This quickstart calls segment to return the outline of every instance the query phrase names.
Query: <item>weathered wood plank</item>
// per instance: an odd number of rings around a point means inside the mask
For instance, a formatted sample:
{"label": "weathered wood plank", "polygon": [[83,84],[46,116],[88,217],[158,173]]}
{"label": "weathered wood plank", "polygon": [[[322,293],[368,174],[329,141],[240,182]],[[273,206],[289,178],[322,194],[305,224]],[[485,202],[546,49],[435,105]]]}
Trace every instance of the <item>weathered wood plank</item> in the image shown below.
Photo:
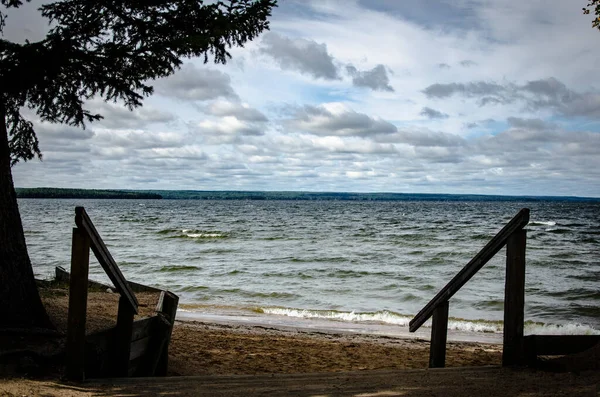
{"label": "weathered wood plank", "polygon": [[134,341],[147,337],[154,333],[154,327],[158,319],[156,315],[152,317],[148,317],[134,321],[132,327],[132,331],[131,340]]}
{"label": "weathered wood plank", "polygon": [[[69,283],[70,273],[63,268],[58,265],[55,269],[55,280],[60,282]],[[106,291],[107,289],[113,292],[118,291],[112,286],[88,279],[88,289],[97,289]]]}
{"label": "weathered wood plank", "polygon": [[430,348],[430,353],[429,368],[441,368],[445,367],[446,348],[448,324],[449,302],[447,301],[437,306],[433,313]]}
{"label": "weathered wood plank", "polygon": [[138,283],[130,281],[127,281],[128,284],[133,292],[139,293],[144,292],[154,292],[158,293],[163,291],[162,289],[145,285]]}
{"label": "weathered wood plank", "polygon": [[525,360],[523,340],[524,324],[525,275],[526,234],[526,230],[515,231],[508,239],[506,254],[506,268],[505,291],[504,314],[503,349],[502,362],[503,366],[518,365],[524,364]]}
{"label": "weathered wood plank", "polygon": [[152,338],[150,335],[145,337],[131,342],[129,361],[134,360],[146,354],[150,345]]}
{"label": "weathered wood plank", "polygon": [[[168,346],[168,340],[170,340],[170,334],[172,330],[172,325],[165,317],[163,313],[158,313],[156,319],[157,319],[154,330],[152,346],[146,358],[146,364],[144,367],[140,367],[140,372],[136,373],[136,375],[149,376],[157,376],[157,370],[162,359],[164,352],[168,353],[168,349],[165,349],[165,346]],[[165,363],[160,364],[165,366]]]}
{"label": "weathered wood plank", "polygon": [[58,282],[62,283],[69,284],[70,280],[70,273],[68,272],[63,268],[59,266],[55,266],[55,280]]}
{"label": "weathered wood plank", "polygon": [[164,344],[156,365],[154,373],[155,376],[166,376],[168,367],[168,351],[172,330],[174,323],[179,299],[177,295],[167,291],[162,291],[157,307],[157,312],[162,313],[170,324],[165,333],[164,340]]}
{"label": "weathered wood plank", "polygon": [[590,349],[600,342],[600,335],[530,335],[524,337],[524,343],[527,351],[531,352],[531,354],[535,356],[544,355],[562,355],[578,353]]}
{"label": "weathered wood plank", "polygon": [[127,376],[128,372],[129,360],[131,344],[134,313],[133,309],[125,297],[121,296],[119,300],[119,305],[117,319],[117,324],[115,330],[115,337],[113,345],[113,367],[115,376]]}
{"label": "weathered wood plank", "polygon": [[453,279],[444,287],[437,294],[409,323],[409,328],[410,332],[414,332],[422,326],[431,316],[436,307],[449,299],[468,281],[505,245],[507,240],[510,235],[526,226],[529,221],[529,209],[523,208],[519,212],[511,221],[500,230],[480,252],[476,254],[470,262],[461,269]]}
{"label": "weathered wood plank", "polygon": [[127,301],[131,306],[136,315],[137,313],[138,302],[133,291],[122,274],[120,270],[104,243],[88,215],[83,207],[76,207],[76,214],[75,221],[78,227],[86,231],[91,241],[91,248],[99,262],[114,285],[119,293],[126,298]]}
{"label": "weathered wood plank", "polygon": [[66,357],[66,377],[73,380],[83,380],[85,376],[85,341],[86,321],[89,263],[90,237],[82,230],[74,227],[72,237],[71,270],[69,293],[69,304],[67,326]]}
{"label": "weathered wood plank", "polygon": [[[130,281],[127,281],[131,289],[134,293],[145,292],[154,292],[159,293],[164,290],[162,290],[159,288],[148,286]],[[59,266],[55,267],[55,280],[60,282],[69,283],[70,273],[63,268]],[[115,287],[108,285],[92,280],[88,280],[88,286],[90,287],[104,289],[109,289],[115,292],[117,291]]]}

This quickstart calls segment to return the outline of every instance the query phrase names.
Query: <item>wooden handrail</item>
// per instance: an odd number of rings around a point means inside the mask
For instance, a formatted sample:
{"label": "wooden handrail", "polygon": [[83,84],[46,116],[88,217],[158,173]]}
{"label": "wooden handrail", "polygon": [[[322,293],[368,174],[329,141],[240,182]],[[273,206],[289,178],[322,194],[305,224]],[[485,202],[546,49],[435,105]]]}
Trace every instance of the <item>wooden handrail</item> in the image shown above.
{"label": "wooden handrail", "polygon": [[98,261],[112,282],[117,290],[131,308],[136,315],[138,312],[138,302],[135,295],[103,241],[93,224],[91,220],[83,207],[76,207],[76,211],[75,224],[89,236],[90,240],[90,245]]}
{"label": "wooden handrail", "polygon": [[437,294],[409,323],[409,331],[414,332],[418,329],[431,317],[438,306],[446,302],[467,282],[505,245],[509,237],[514,233],[524,228],[529,223],[529,209],[523,207],[512,220],[499,231],[479,253],[475,255],[471,261],[461,269],[451,281],[444,287]]}

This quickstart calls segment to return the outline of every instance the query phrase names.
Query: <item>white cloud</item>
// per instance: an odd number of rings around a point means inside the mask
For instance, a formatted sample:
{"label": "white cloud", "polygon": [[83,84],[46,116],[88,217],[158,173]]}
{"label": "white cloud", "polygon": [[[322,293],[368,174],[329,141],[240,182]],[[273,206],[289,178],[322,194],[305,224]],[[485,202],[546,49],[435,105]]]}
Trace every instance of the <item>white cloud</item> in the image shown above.
{"label": "white cloud", "polygon": [[[88,181],[88,187],[223,189],[402,191],[511,194],[584,195],[600,196],[600,103],[596,78],[600,57],[596,54],[600,32],[592,29],[590,17],[581,15],[581,5],[561,0],[550,0],[543,3],[510,0],[404,1],[371,0],[283,2],[272,17],[272,31],[242,48],[232,48],[233,60],[226,65],[204,65],[192,59],[171,78],[155,82],[156,94],[147,100],[144,107],[130,113],[112,104],[90,103],[107,118],[84,131],[63,126],[43,125],[37,126],[45,161],[20,163],[13,169],[16,186],[54,185],[69,187]],[[25,26],[30,18],[14,18]]]}

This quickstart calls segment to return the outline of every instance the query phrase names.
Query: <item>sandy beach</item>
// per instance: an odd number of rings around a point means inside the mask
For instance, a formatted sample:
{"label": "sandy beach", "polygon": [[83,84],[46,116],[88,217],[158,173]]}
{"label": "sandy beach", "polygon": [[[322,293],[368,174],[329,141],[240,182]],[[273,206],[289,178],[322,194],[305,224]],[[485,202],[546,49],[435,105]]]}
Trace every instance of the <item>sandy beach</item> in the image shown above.
{"label": "sandy beach", "polygon": [[[230,376],[238,382],[244,379],[266,379],[289,376],[293,378],[281,378],[281,384],[293,380],[311,383],[311,377],[317,377],[326,388],[340,381],[342,374],[367,374],[373,371],[373,378],[364,378],[364,382],[384,382],[379,376],[382,372],[421,368],[431,378],[431,370],[427,370],[430,344],[425,340],[296,329],[279,329],[273,327],[208,323],[187,321],[177,323],[174,329],[170,349],[169,375],[180,379],[181,395],[197,395],[181,382],[191,376],[203,376],[206,382],[222,382]],[[106,386],[90,385],[65,387],[59,380],[62,370],[59,363],[55,368],[38,368],[35,374],[23,372],[23,368],[4,366],[3,379],[0,383],[0,396],[32,396],[37,395],[62,396],[120,395],[114,390],[136,389],[135,385]],[[466,342],[448,342],[447,367],[466,368],[496,366],[501,362],[501,345]],[[88,333],[115,324],[118,294],[97,291],[89,293],[88,306]],[[67,302],[66,289],[43,290],[44,302],[59,331],[64,331],[66,326]],[[518,374],[520,381],[532,379],[541,384],[564,383],[561,377],[570,374],[554,375],[526,371]],[[137,295],[140,302],[140,318],[153,313],[158,294],[144,293]],[[587,393],[596,387],[598,375],[596,371],[591,379],[587,374],[583,379],[576,378],[575,386]],[[509,388],[514,372],[491,373],[483,371],[481,377],[501,377]],[[156,390],[141,395],[161,394],[160,390],[171,387],[168,383],[156,383]],[[421,376],[418,370],[406,378],[418,383]],[[463,372],[445,375],[462,380]],[[461,389],[454,387],[452,395],[461,395]],[[483,392],[489,385],[472,386]],[[273,389],[266,394],[275,394],[276,384],[272,384]],[[58,350],[62,342],[58,341],[53,345]],[[9,347],[5,341],[2,347],[6,352]],[[36,379],[24,379],[36,374]],[[475,380],[480,375],[469,375]],[[230,395],[239,393],[232,389]],[[307,378],[298,378],[304,373]],[[131,391],[129,395],[138,395]]]}
{"label": "sandy beach", "polygon": [[[241,324],[219,324],[194,321],[178,321],[174,327],[170,349],[170,374],[178,375],[254,374],[332,372],[374,369],[427,368],[429,356],[429,342],[424,340],[370,335],[363,335],[302,329],[286,329],[269,326],[253,326]],[[501,345],[464,342],[449,342],[446,362],[449,367],[466,366],[499,365],[501,361]],[[87,329],[91,332],[114,325],[116,321],[118,294],[97,291],[89,293]],[[68,297],[64,288],[44,291],[44,301],[49,313],[60,331],[66,332],[66,321]],[[151,293],[137,293],[140,304],[139,318],[152,315],[159,295]]]}

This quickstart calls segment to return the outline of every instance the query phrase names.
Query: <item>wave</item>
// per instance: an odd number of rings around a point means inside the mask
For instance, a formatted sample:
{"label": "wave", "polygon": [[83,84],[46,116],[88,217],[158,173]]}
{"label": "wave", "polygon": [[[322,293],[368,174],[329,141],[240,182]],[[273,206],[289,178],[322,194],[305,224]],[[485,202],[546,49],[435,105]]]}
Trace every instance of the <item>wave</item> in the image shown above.
{"label": "wave", "polygon": [[572,230],[563,228],[549,228],[545,229],[546,232],[550,232],[554,234],[567,234],[572,233]]}
{"label": "wave", "polygon": [[200,268],[195,266],[183,265],[173,265],[171,266],[164,266],[162,267],[157,271],[162,272],[169,272],[188,271],[199,270]]}
{"label": "wave", "polygon": [[528,226],[555,226],[556,224],[556,222],[552,221],[532,221],[530,222],[529,222]]}
{"label": "wave", "polygon": [[525,334],[548,335],[600,335],[600,330],[595,329],[587,325],[578,323],[557,325],[555,324],[529,323],[531,324],[525,323],[525,327],[524,330]]}
{"label": "wave", "polygon": [[349,322],[380,322],[403,326],[407,326],[412,317],[403,315],[389,311],[382,311],[367,313],[346,312],[333,310],[317,310],[299,309],[275,307],[262,307],[255,310],[259,313],[269,314],[308,319],[312,318],[342,321]]}
{"label": "wave", "polygon": [[170,238],[180,238],[203,239],[216,239],[225,238],[229,237],[229,233],[218,231],[206,231],[194,229],[164,229],[157,232],[158,234],[167,236]]}
{"label": "wave", "polygon": [[[308,319],[320,319],[347,322],[368,323],[372,322],[407,327],[414,316],[392,312],[387,310],[372,312],[348,312],[332,310],[317,310],[277,307],[261,307],[254,310],[258,313]],[[590,326],[578,323],[566,324],[547,324],[538,322],[526,321],[524,325],[525,334],[564,335],[600,335],[600,331]],[[503,333],[503,321],[485,320],[481,319],[477,320],[450,317],[448,323],[448,329],[453,331],[483,333]],[[425,327],[431,327],[431,319],[424,324]]]}

